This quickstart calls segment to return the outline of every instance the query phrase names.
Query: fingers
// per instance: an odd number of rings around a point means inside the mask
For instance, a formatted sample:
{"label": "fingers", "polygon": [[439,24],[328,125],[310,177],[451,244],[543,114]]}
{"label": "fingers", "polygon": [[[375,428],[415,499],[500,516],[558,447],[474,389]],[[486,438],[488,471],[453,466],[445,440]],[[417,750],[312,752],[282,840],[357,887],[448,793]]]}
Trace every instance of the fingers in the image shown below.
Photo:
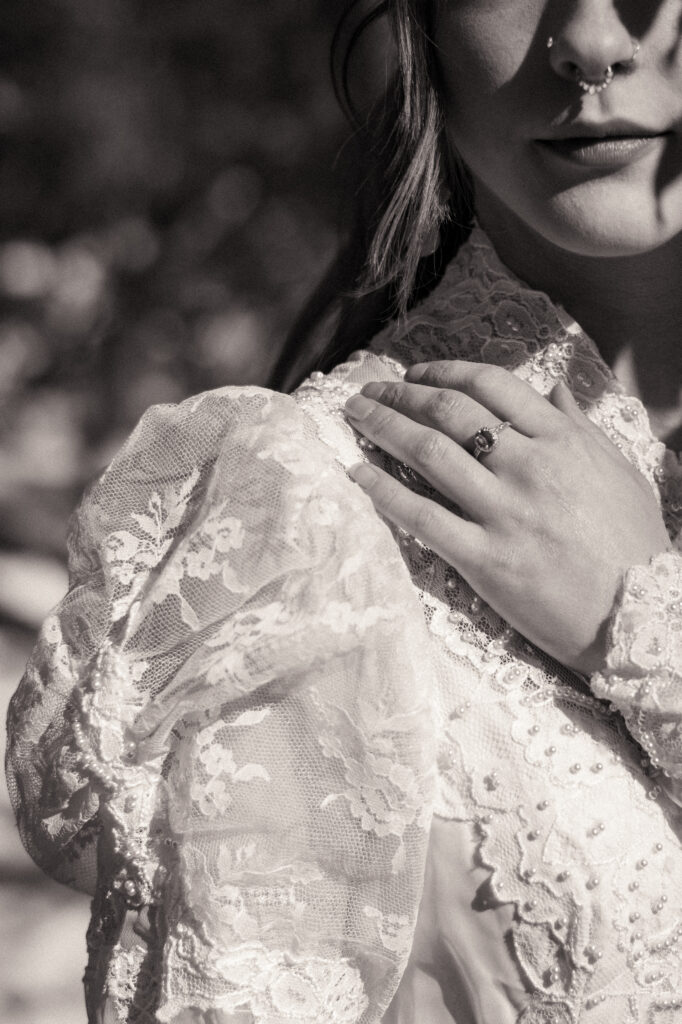
{"label": "fingers", "polygon": [[349,474],[370,497],[376,508],[392,522],[420,540],[466,577],[484,556],[485,534],[481,526],[464,520],[443,508],[435,502],[415,494],[377,467],[360,462],[349,470]]}
{"label": "fingers", "polygon": [[546,436],[561,428],[561,416],[559,411],[530,385],[510,372],[498,366],[454,360],[414,365],[405,374],[406,382],[440,388],[455,389],[474,400],[502,421],[509,420],[516,431],[529,437]]}
{"label": "fingers", "polygon": [[486,469],[440,430],[414,422],[411,418],[363,395],[356,395],[346,404],[346,413],[351,421],[363,435],[400,461],[404,462],[426,479],[437,491],[477,519],[485,518],[486,512],[498,503],[499,484],[494,475]]}
{"label": "fingers", "polygon": [[575,422],[578,423],[585,418],[583,414],[569,389],[564,381],[559,381],[552,390],[549,396],[549,400],[562,412]]}
{"label": "fingers", "polygon": [[610,453],[615,453],[617,449],[601,428],[588,419],[579,406],[565,382],[559,381],[553,389],[549,397],[550,402],[572,422],[575,426],[586,431],[602,448]]}
{"label": "fingers", "polygon": [[[363,387],[361,394],[408,417],[415,422],[442,432],[470,453],[474,452],[474,436],[483,427],[496,427],[496,418],[490,411],[468,396],[454,389],[443,389],[399,382],[373,382]],[[524,438],[512,431],[505,434],[505,462],[508,466],[519,456],[523,457]],[[485,468],[495,470],[497,451],[485,459]]]}

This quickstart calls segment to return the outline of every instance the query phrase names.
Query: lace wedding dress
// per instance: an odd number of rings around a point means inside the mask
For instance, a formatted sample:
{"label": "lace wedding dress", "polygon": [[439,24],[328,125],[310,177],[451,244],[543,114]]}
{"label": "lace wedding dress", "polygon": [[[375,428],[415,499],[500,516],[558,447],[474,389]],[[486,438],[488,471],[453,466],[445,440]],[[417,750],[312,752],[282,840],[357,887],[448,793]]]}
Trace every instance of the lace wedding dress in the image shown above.
{"label": "lace wedding dress", "polygon": [[[80,506],[70,541],[71,591],[48,621],[9,711],[8,779],[24,843],[45,872],[94,895],[85,985],[89,1020],[106,1024],[589,1024],[671,1024],[682,1021],[682,583],[682,466],[652,435],[641,403],[626,396],[575,321],[510,275],[477,229],[427,300],[328,376],[314,374],[291,398],[256,388],[226,388],[150,411]],[[358,440],[342,413],[344,400],[371,379],[399,379],[409,363],[449,356],[504,365],[545,394],[562,377],[585,409],[650,481],[661,502],[674,548],[626,574],[611,623],[608,668],[588,681],[568,672],[517,634],[429,549],[385,523],[344,471],[361,456],[420,486],[407,469]]]}

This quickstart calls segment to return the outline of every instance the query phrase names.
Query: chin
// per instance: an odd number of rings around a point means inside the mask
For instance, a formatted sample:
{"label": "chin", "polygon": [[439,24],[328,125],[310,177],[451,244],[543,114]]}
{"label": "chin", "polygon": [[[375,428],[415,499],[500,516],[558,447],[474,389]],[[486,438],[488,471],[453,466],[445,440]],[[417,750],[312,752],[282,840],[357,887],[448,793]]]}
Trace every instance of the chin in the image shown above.
{"label": "chin", "polygon": [[682,178],[678,175],[663,181],[664,167],[659,160],[640,160],[617,171],[560,183],[553,177],[535,174],[528,196],[528,205],[534,209],[540,234],[559,247],[587,257],[631,257],[646,253],[665,245],[682,232]]}
{"label": "chin", "polygon": [[682,194],[660,202],[649,194],[645,197],[619,194],[619,189],[595,188],[585,195],[585,190],[566,192],[553,197],[549,203],[534,211],[532,222],[534,230],[552,244],[577,255],[595,258],[635,257],[665,246],[682,233]]}
{"label": "chin", "polygon": [[482,174],[477,180],[476,201],[481,222],[494,240],[503,237],[520,240],[529,232],[537,237],[541,249],[543,241],[565,252],[589,259],[639,257],[682,239],[682,174],[659,188],[651,173],[642,173],[641,165],[629,174],[606,174],[566,185],[537,174],[537,167],[514,166],[504,179],[487,182]]}

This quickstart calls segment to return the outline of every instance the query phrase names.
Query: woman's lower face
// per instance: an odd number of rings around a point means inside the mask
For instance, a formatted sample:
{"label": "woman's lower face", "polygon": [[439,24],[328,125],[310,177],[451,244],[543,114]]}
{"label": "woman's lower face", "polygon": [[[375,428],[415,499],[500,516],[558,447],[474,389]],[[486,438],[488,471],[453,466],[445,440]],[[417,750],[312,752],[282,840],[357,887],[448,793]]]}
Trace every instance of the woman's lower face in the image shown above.
{"label": "woman's lower face", "polygon": [[443,81],[448,136],[473,175],[479,217],[492,234],[519,222],[554,246],[585,256],[632,256],[657,248],[682,235],[682,46],[680,40],[681,0],[629,0],[616,6],[611,0],[561,0],[436,0],[435,38]]}

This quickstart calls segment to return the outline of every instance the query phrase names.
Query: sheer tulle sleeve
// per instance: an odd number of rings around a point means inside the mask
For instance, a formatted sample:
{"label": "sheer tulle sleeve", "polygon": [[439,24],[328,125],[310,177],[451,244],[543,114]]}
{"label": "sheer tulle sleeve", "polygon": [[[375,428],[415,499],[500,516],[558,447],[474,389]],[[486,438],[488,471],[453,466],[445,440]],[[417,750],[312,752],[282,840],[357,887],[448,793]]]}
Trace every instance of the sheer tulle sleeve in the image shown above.
{"label": "sheer tulle sleeve", "polygon": [[98,884],[120,892],[132,907],[154,902],[163,916],[157,1020],[227,1024],[373,1024],[388,1006],[409,954],[422,885],[434,783],[429,654],[423,617],[393,536],[316,435],[312,421],[288,398],[258,389],[223,389],[182,404],[152,409],[79,509],[72,545],[73,589],[48,624],[11,710],[9,771],[25,843],[44,868],[65,881],[75,881],[73,849],[88,848],[97,825]]}
{"label": "sheer tulle sleeve", "polygon": [[625,575],[610,625],[608,658],[605,669],[592,677],[591,684],[596,695],[610,701],[622,714],[630,731],[650,757],[653,765],[661,769],[672,782],[667,787],[678,801],[682,803],[682,553],[671,551],[655,557],[648,566],[633,567]]}

